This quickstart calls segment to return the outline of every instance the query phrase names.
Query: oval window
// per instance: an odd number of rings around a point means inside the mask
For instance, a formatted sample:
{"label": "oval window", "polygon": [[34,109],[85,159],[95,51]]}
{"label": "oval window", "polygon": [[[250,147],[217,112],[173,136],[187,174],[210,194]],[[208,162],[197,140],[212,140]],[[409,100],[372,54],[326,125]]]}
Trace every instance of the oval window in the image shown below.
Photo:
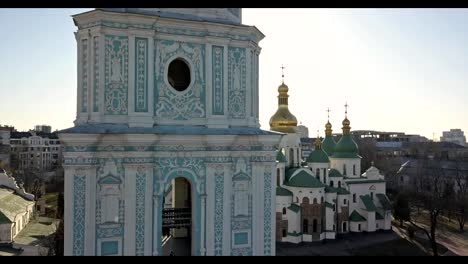
{"label": "oval window", "polygon": [[180,59],[174,59],[169,65],[168,72],[168,76],[167,76],[169,84],[176,90],[179,91],[183,91],[187,89],[190,83],[190,69],[186,62],[184,60]]}

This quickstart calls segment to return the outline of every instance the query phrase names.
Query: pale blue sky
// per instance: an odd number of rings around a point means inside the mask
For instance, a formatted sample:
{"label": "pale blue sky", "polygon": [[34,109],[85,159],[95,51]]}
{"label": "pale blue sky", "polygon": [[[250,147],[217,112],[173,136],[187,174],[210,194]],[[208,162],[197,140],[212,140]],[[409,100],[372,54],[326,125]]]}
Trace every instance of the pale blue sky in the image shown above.
{"label": "pale blue sky", "polygon": [[[434,132],[437,139],[445,129],[460,128],[468,132],[468,98],[467,94],[468,74],[468,9],[243,9],[243,23],[258,27],[267,37],[259,43],[262,48],[260,59],[260,121],[263,129],[267,129],[270,116],[276,111],[277,99],[277,88],[281,81],[281,63],[285,65],[286,83],[290,88],[290,109],[300,122],[309,127],[311,137],[315,135],[318,127],[322,136],[326,117],[326,107],[332,108],[331,119],[335,133],[339,131],[344,114],[344,102],[349,102],[349,117],[352,129],[366,129],[403,132],[419,134],[432,138]],[[72,126],[76,115],[76,44],[73,33],[76,29],[70,16],[87,9],[0,9],[0,32],[3,37],[0,43],[0,124],[12,125],[21,130],[29,129],[38,124],[50,124],[54,130]]]}

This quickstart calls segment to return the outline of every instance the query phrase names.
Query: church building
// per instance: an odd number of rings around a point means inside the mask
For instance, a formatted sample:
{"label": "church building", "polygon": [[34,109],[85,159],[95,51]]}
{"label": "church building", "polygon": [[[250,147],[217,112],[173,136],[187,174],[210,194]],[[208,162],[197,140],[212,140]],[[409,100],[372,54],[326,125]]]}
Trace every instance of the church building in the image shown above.
{"label": "church building", "polygon": [[77,29],[75,34],[78,59],[77,115],[73,127],[61,131],[59,136],[63,146],[65,181],[65,255],[275,255],[275,193],[276,149],[282,133],[261,130],[259,122],[259,41],[265,37],[256,27],[242,24],[241,8],[99,8],[72,17]]}
{"label": "church building", "polygon": [[361,158],[358,154],[358,147],[350,134],[350,123],[346,114],[342,124],[342,138],[336,143],[332,136],[332,126],[328,120],[325,126],[325,137],[322,142],[317,135],[314,149],[304,162],[301,157],[300,135],[297,131],[297,118],[288,110],[288,86],[283,82],[278,89],[278,110],[270,119],[271,130],[285,133],[281,140],[277,153],[276,180],[276,241],[296,243],[318,241],[326,239],[334,239],[341,234],[352,232],[373,232],[377,230],[389,230],[391,226],[391,207],[386,193],[384,176],[380,174],[378,169],[371,165],[361,176]]}

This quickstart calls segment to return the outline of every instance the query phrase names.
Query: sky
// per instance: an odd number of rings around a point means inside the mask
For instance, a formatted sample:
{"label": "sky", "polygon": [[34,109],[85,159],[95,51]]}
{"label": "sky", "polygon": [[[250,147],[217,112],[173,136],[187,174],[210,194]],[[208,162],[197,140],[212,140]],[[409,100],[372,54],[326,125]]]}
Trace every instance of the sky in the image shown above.
{"label": "sky", "polygon": [[[348,115],[352,130],[370,130],[404,132],[438,139],[444,131],[454,128],[460,128],[468,133],[468,59],[468,26],[468,9],[278,9],[255,9],[242,9],[243,24],[254,25],[266,36],[260,43],[262,50],[260,56],[260,121],[262,129],[269,130],[269,120],[277,108],[277,88],[281,83],[281,65],[285,66],[285,82],[289,87],[289,97],[290,110],[302,125],[308,126],[310,137],[315,137],[317,129],[322,137],[327,117],[326,108],[331,108],[330,121],[335,132],[341,132],[341,123],[344,118],[344,103],[348,103]],[[3,37],[0,43],[0,125],[13,125],[17,130],[28,130],[39,124],[51,125],[53,130],[71,127],[76,116],[77,71],[76,60],[76,43],[73,32],[77,31],[70,16],[90,9],[0,9],[0,33]]]}

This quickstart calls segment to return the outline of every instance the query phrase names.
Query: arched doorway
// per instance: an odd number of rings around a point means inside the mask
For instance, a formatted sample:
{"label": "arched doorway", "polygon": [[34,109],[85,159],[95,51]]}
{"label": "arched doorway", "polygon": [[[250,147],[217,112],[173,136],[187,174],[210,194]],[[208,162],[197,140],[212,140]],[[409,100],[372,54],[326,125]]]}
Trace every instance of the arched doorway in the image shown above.
{"label": "arched doorway", "polygon": [[193,226],[194,222],[192,217],[194,208],[193,199],[193,190],[191,182],[183,177],[177,177],[172,179],[165,190],[163,199],[165,200],[169,199],[172,201],[163,203],[162,214],[162,225],[161,236],[162,256],[169,256],[171,253],[177,256],[188,256],[193,254],[193,246],[194,230]]}

